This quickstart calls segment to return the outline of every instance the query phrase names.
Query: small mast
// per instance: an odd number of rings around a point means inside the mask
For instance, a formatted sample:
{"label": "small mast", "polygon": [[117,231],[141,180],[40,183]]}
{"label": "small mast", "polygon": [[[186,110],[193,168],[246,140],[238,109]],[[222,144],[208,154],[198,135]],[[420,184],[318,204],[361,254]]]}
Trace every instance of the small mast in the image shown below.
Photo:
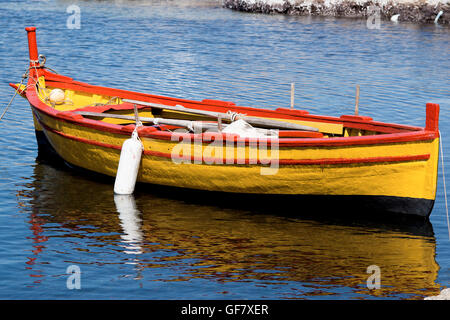
{"label": "small mast", "polygon": [[34,68],[35,67],[40,67],[38,52],[36,37],[36,27],[28,27],[24,29],[27,31],[28,40],[29,54],[30,63],[30,67]]}

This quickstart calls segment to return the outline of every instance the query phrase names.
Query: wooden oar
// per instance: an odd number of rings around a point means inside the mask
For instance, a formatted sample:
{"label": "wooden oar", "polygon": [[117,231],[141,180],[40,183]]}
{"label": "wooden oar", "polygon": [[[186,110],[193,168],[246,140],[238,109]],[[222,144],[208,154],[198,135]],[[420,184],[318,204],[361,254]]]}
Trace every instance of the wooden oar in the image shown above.
{"label": "wooden oar", "polygon": [[127,99],[123,99],[124,102],[157,108],[183,112],[200,115],[208,116],[213,118],[217,118],[226,119],[230,121],[235,120],[242,119],[252,125],[260,127],[276,129],[300,130],[305,131],[312,131],[317,132],[320,131],[316,128],[292,123],[276,120],[272,120],[263,118],[248,116],[241,115],[236,113],[234,114],[215,112],[210,111],[187,108],[181,105],[171,106],[153,103],[144,102],[140,101]]}
{"label": "wooden oar", "polygon": [[[148,122],[152,123],[156,125],[158,124],[171,125],[183,127],[193,129],[200,126],[205,129],[213,128],[217,128],[217,124],[212,123],[210,124],[199,121],[180,120],[174,119],[157,118],[139,117],[140,122]],[[121,115],[117,114],[106,113],[102,113],[83,111],[76,111],[75,113],[85,116],[97,117],[108,118],[114,118],[128,120],[136,121],[136,117],[134,116]]]}
{"label": "wooden oar", "polygon": [[[76,111],[75,113],[85,116],[97,117],[108,118],[114,118],[128,120],[133,120],[137,123],[148,122],[155,124],[173,125],[187,128],[191,130],[195,133],[205,130],[211,129],[221,131],[229,125],[225,124],[220,124],[197,121],[182,120],[161,118],[157,118],[139,117],[135,110],[135,117],[131,116],[115,114],[105,113],[100,113],[84,111]],[[260,128],[254,128],[256,129],[265,135],[269,137],[274,137],[274,133],[273,130],[264,129]]]}
{"label": "wooden oar", "polygon": [[[97,117],[108,118],[114,118],[128,120],[133,120],[137,123],[148,122],[155,124],[173,125],[188,128],[196,133],[203,130],[218,129],[218,124],[214,123],[210,123],[199,121],[179,120],[175,119],[155,118],[141,117],[131,116],[115,114],[105,113],[100,113],[84,111],[76,111],[75,113],[85,116]],[[273,136],[273,131],[264,129],[258,128],[257,129],[266,135]],[[221,124],[223,129],[229,125]]]}

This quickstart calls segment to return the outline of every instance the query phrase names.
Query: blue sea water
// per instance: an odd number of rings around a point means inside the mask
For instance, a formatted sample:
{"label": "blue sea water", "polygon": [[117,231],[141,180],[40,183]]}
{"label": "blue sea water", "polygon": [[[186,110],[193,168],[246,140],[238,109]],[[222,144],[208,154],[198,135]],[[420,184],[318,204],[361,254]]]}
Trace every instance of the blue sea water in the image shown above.
{"label": "blue sea water", "polygon": [[[0,124],[0,299],[421,299],[450,285],[450,243],[446,217],[442,173],[440,169],[436,203],[429,221],[408,225],[340,219],[314,219],[192,201],[137,189],[133,198],[113,198],[111,181],[83,175],[38,160],[32,117],[27,102],[18,96]],[[368,29],[365,20],[299,17],[239,13],[224,8],[216,1],[0,1],[0,106],[5,107],[14,92],[7,84],[19,81],[27,66],[26,26],[37,25],[39,51],[47,56],[47,66],[77,80],[100,85],[191,99],[221,99],[245,106],[272,108],[290,106],[290,82],[296,85],[295,106],[313,113],[338,116],[353,113],[356,84],[361,85],[360,113],[381,121],[423,126],[425,121],[425,103],[434,102],[441,105],[440,125],[443,141],[446,178],[450,182],[450,89],[450,28],[437,25],[396,24],[383,20],[379,29]],[[372,265],[380,266],[381,289],[367,289],[367,268]],[[68,29],[67,23],[74,11],[66,10],[75,3],[80,9],[80,29]],[[81,271],[80,289],[70,289],[69,266],[78,266]],[[294,212],[303,213],[300,202]]]}

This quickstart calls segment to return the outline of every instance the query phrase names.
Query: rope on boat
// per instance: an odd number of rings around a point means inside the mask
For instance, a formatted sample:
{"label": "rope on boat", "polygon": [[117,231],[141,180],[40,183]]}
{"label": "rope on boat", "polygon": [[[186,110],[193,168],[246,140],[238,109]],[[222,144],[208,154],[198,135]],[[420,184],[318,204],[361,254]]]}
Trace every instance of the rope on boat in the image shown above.
{"label": "rope on boat", "polygon": [[237,120],[239,118],[245,116],[245,114],[242,114],[229,110],[225,113],[228,114],[230,117],[231,122],[233,122]]}
{"label": "rope on boat", "polygon": [[111,104],[114,100],[118,100],[116,102],[116,104],[119,104],[118,98],[119,99],[121,98],[117,96],[114,96],[105,103],[98,103],[90,104],[82,107],[80,108],[84,108],[94,106],[94,107],[99,106],[105,106]]}
{"label": "rope on boat", "polygon": [[444,153],[443,149],[442,136],[439,130],[440,143],[441,155],[442,171],[443,177],[444,195],[445,199],[446,213],[447,223],[449,235],[449,241],[450,239],[450,227],[448,209],[447,195],[446,186],[445,174],[444,163],[444,157],[443,153]]}
{"label": "rope on boat", "polygon": [[[0,116],[0,121],[2,120],[15,98],[18,93],[21,94],[27,89],[28,85],[23,89],[21,90],[23,83],[30,75],[30,73],[31,67],[28,67],[25,72],[22,76],[22,80],[20,82],[11,99]],[[43,67],[52,71],[57,74],[59,74],[57,72],[50,68],[45,66],[45,56],[41,55],[40,54],[40,58],[43,59],[43,62],[40,62],[42,67]],[[32,78],[35,80],[35,84],[39,87],[39,83],[36,78]],[[35,65],[34,67],[33,67],[37,75],[37,69]],[[46,99],[48,98],[47,96]]]}
{"label": "rope on boat", "polygon": [[[13,95],[13,96],[8,104],[5,108],[3,112],[0,117],[0,121],[2,120],[11,105],[15,98],[18,93],[21,94],[28,88],[28,84],[27,83],[26,87],[19,92],[22,86],[24,81],[30,76],[30,71],[32,67],[28,67],[25,72],[22,76],[22,79],[19,84]],[[38,79],[37,79],[33,77],[34,80],[36,85],[39,86],[39,84]],[[33,67],[36,73],[37,75],[37,69],[35,64]],[[51,68],[45,67],[42,63],[42,66],[48,69],[50,69]],[[45,62],[45,56],[44,58],[44,64]]]}
{"label": "rope on boat", "polygon": [[1,121],[12,103],[17,94],[17,93],[22,94],[25,89],[22,89],[19,93],[19,91],[21,88],[25,79],[28,78],[30,68],[27,68],[27,69],[23,75],[19,85],[17,89],[15,91],[10,101],[4,110],[0,117],[0,121]]}
{"label": "rope on boat", "polygon": [[42,68],[47,69],[51,71],[56,74],[60,74],[51,68],[46,66],[45,67],[46,60],[46,56],[43,54],[39,54],[38,59],[36,62],[40,64],[38,65]]}

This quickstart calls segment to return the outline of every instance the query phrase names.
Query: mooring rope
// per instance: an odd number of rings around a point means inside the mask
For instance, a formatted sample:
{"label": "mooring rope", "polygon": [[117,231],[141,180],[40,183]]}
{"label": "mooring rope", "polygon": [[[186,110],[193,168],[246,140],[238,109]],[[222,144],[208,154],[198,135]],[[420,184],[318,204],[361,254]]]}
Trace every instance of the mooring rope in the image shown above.
{"label": "mooring rope", "polygon": [[22,94],[25,89],[23,89],[19,92],[19,91],[21,88],[25,79],[28,78],[30,68],[27,68],[27,69],[23,75],[19,85],[18,86],[14,93],[14,94],[11,99],[7,106],[5,108],[3,112],[0,117],[0,121],[1,121],[12,103],[18,92],[20,94]]}
{"label": "mooring rope", "polygon": [[439,130],[440,143],[441,155],[442,170],[443,178],[444,193],[445,201],[446,213],[447,223],[449,235],[449,241],[450,239],[450,227],[448,209],[447,195],[446,186],[445,174],[444,163],[444,153],[442,140],[442,136]]}
{"label": "mooring rope", "polygon": [[[30,76],[30,71],[33,67],[34,68],[37,76],[38,72],[35,64],[34,66],[32,67],[28,67],[23,75],[21,80],[11,99],[0,116],[0,121],[2,120],[18,93],[21,94],[27,89],[28,89],[28,83],[24,89],[21,89],[22,86],[24,81]],[[35,83],[39,88],[39,80],[34,77],[33,78]],[[52,71],[57,74],[59,74],[57,72],[50,68],[43,65],[41,66]],[[44,92],[47,96],[45,99],[48,99],[48,95]],[[73,105],[73,102],[69,101],[67,101],[67,103],[71,102]]]}

